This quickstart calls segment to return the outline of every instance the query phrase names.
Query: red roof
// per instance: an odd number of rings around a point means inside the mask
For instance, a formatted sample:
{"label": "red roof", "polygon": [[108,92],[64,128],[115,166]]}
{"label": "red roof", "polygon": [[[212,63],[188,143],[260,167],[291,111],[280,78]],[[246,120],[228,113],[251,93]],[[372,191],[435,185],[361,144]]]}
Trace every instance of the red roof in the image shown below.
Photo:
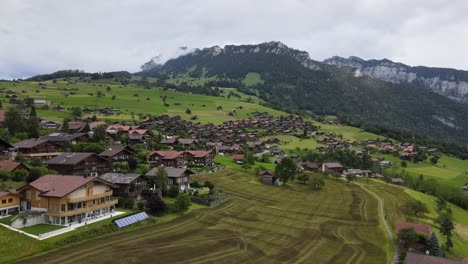
{"label": "red roof", "polygon": [[41,192],[41,196],[48,197],[63,197],[76,190],[86,184],[95,180],[96,177],[70,176],[66,175],[45,175],[27,185],[33,187]]}
{"label": "red roof", "polygon": [[185,152],[179,151],[153,151],[147,156],[149,157],[155,155],[161,156],[163,158],[161,159],[169,160],[174,159],[178,157],[184,153]]}
{"label": "red roof", "polygon": [[11,161],[1,161],[0,164],[0,170],[8,172],[10,172],[14,171],[17,167],[21,165],[22,163],[15,162]]}
{"label": "red roof", "polygon": [[240,160],[244,159],[244,155],[242,154],[234,154],[232,157],[233,160]]}
{"label": "red roof", "polygon": [[423,224],[407,223],[401,222],[396,224],[396,232],[398,233],[403,229],[414,228],[416,232],[424,234],[427,236],[429,236],[431,232],[430,230],[430,226],[425,224]]}
{"label": "red roof", "polygon": [[202,158],[208,156],[213,151],[197,150],[192,150],[188,151],[185,151],[194,157],[195,158]]}

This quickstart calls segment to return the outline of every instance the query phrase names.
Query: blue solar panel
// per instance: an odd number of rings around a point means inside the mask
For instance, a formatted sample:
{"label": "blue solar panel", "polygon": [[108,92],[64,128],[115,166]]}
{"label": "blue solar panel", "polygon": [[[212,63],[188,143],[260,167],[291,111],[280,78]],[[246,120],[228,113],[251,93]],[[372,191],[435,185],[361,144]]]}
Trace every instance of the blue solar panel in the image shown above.
{"label": "blue solar panel", "polygon": [[116,220],[115,219],[115,224],[119,227],[117,228],[122,228],[127,226],[138,222],[144,220],[148,218],[148,215],[144,212],[140,213],[139,213],[126,217]]}

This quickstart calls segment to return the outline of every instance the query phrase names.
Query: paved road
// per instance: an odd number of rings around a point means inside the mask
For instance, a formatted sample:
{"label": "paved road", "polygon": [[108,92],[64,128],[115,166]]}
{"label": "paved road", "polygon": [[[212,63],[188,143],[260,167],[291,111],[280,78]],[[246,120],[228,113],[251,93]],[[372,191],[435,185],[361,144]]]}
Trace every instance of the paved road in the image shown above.
{"label": "paved road", "polygon": [[395,253],[392,259],[392,264],[396,264],[398,261],[399,251],[398,253],[398,248],[393,237],[393,234],[385,217],[384,213],[383,204],[383,200],[376,194],[362,185],[356,182],[355,183],[366,191],[377,199],[379,203],[379,214],[384,224],[386,230],[391,241]]}

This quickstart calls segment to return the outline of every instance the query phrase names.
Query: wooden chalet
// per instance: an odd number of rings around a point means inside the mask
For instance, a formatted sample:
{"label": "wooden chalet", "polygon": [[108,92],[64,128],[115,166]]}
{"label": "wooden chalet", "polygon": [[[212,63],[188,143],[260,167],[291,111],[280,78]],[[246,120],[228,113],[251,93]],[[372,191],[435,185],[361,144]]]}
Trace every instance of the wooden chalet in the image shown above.
{"label": "wooden chalet", "polygon": [[61,174],[70,175],[97,176],[109,171],[108,164],[109,166],[109,161],[106,159],[94,153],[64,153],[60,155],[45,162],[44,163],[49,169],[54,170]]}

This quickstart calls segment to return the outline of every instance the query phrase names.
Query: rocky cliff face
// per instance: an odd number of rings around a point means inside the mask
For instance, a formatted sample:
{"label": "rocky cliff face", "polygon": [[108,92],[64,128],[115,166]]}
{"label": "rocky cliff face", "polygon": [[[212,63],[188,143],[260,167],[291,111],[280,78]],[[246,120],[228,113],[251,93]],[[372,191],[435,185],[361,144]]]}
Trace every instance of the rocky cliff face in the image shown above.
{"label": "rocky cliff face", "polygon": [[356,78],[364,75],[395,83],[407,83],[428,89],[433,92],[437,93],[452,99],[468,103],[468,71],[464,71],[444,68],[413,67],[400,63],[396,63],[387,59],[379,60],[369,60],[367,61],[357,57],[344,58],[335,56],[324,61],[324,63],[341,66],[348,66],[356,68],[355,74]]}

